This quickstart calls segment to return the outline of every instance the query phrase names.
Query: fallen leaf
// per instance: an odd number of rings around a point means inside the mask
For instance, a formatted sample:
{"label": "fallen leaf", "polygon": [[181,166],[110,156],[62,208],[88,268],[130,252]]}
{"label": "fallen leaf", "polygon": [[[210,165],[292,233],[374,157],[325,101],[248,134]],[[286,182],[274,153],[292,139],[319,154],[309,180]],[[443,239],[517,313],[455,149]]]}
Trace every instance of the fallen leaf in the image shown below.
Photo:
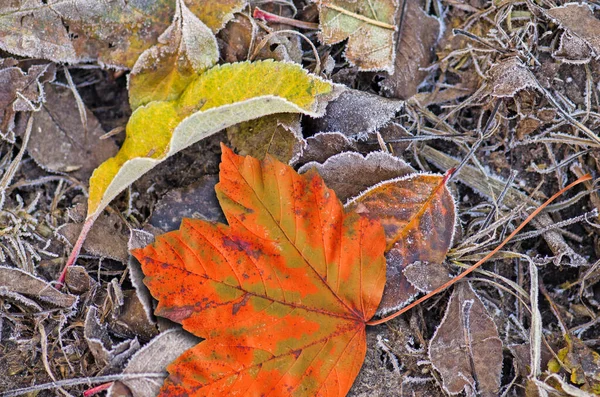
{"label": "fallen leaf", "polygon": [[[25,57],[47,59],[59,63],[96,62],[109,66],[123,68],[132,68],[141,53],[155,44],[160,34],[167,29],[175,11],[175,2],[171,0],[123,1],[53,0],[18,0],[0,5],[0,48],[10,53]],[[236,11],[240,11],[245,6],[245,0],[227,0],[225,1],[198,1],[190,2],[189,6],[192,12],[214,31],[218,31]]]}
{"label": "fallen leaf", "polygon": [[323,117],[314,121],[314,127],[317,132],[339,132],[351,139],[361,139],[366,137],[369,133],[373,132],[387,124],[404,106],[404,101],[386,98],[365,92],[351,89],[347,89],[336,99],[330,102]]}
{"label": "fallen leaf", "polygon": [[311,162],[324,163],[326,160],[335,155],[343,152],[354,151],[356,150],[356,144],[345,136],[344,134],[337,132],[320,132],[306,139],[306,145],[300,157],[295,164],[303,164]]}
{"label": "fallen leaf", "polygon": [[84,267],[80,266],[71,266],[67,271],[66,279],[65,280],[65,284],[70,292],[75,294],[80,295],[90,290],[95,283],[95,282],[89,275]]}
{"label": "fallen leaf", "polygon": [[161,396],[247,393],[253,395],[267,394],[309,396],[326,392],[333,397],[347,394],[362,364],[366,349],[365,323],[375,312],[385,283],[384,236],[379,223],[352,212],[345,213],[334,192],[326,187],[315,171],[300,176],[289,167],[268,156],[261,162],[253,158],[238,156],[224,146],[217,195],[230,226],[194,220],[183,220],[180,230],[159,236],[154,244],[131,253],[140,260],[146,277],[145,282],[159,303],[155,313],[182,324],[185,329],[206,340],[186,352],[167,368],[170,375],[163,386]]}
{"label": "fallen leaf", "polygon": [[78,298],[73,295],[64,293],[57,290],[46,281],[19,269],[0,266],[0,295],[6,296],[7,293],[13,298],[17,298],[21,295],[28,296],[38,301],[51,304],[57,307],[66,308],[70,308],[74,306]]}
{"label": "fallen leaf", "polygon": [[216,38],[207,26],[187,8],[183,0],[177,0],[175,15],[172,23],[158,39],[158,43],[142,53],[136,62],[128,78],[129,99],[132,110],[155,100],[167,101],[175,99],[180,95],[194,78],[217,63],[219,56]]}
{"label": "fallen leaf", "polygon": [[223,30],[220,31],[217,37],[220,45],[220,51],[221,57],[226,63],[231,63],[249,60],[258,60],[273,59],[279,61],[285,61],[298,63],[302,63],[303,53],[300,36],[284,32],[277,34],[270,34],[280,30],[287,30],[289,26],[278,24],[269,25],[272,31],[266,31],[262,29],[256,29],[256,24],[246,16],[239,14],[230,21]]}
{"label": "fallen leaf", "polygon": [[308,163],[300,168],[298,172],[303,173],[314,168],[321,175],[327,186],[334,190],[340,200],[345,201],[354,197],[381,182],[415,173],[414,169],[408,164],[399,158],[384,152],[370,152],[366,157],[358,153],[350,152],[345,152],[333,156],[321,164],[314,162]]}
{"label": "fallen leaf", "polygon": [[90,191],[88,203],[88,220],[95,218],[117,194],[142,175],[172,155],[198,141],[234,124],[271,114],[284,112],[301,113],[316,116],[321,115],[327,102],[339,95],[341,88],[308,73],[299,65],[269,61],[251,63],[241,63],[218,66],[207,71],[190,83],[180,98],[174,101],[154,101],[136,110],[132,115],[127,126],[127,137],[117,156],[109,159],[96,169],[90,180]]}
{"label": "fallen leaf", "polygon": [[[127,243],[129,238],[129,232],[127,226],[119,215],[115,213],[109,213],[100,215],[89,233],[87,238],[83,245],[83,249],[88,253],[100,257],[113,259],[123,263],[127,262],[129,256],[127,247]],[[73,245],[82,229],[83,223],[67,223],[56,232],[61,235]]]}
{"label": "fallen leaf", "polygon": [[450,394],[457,394],[464,391],[467,396],[498,396],[503,359],[502,350],[502,342],[499,337],[497,328],[484,306],[469,284],[465,282],[456,285],[447,307],[446,312],[429,345],[429,353],[432,364],[442,377],[443,381],[443,388]]}
{"label": "fallen leaf", "polygon": [[103,365],[106,370],[117,368],[129,359],[140,347],[137,338],[125,340],[117,344],[110,336],[105,324],[101,324],[98,315],[98,309],[94,306],[89,306],[84,323],[84,337],[91,352],[95,359],[97,364]]}
{"label": "fallen leaf", "polygon": [[123,293],[123,303],[119,308],[118,312],[107,318],[108,328],[111,332],[121,337],[133,338],[136,337],[143,341],[148,341],[157,334],[156,324],[152,322],[147,318],[144,305],[139,298],[136,290],[125,290]]}
{"label": "fallen leaf", "polygon": [[192,218],[215,222],[225,222],[225,218],[219,205],[214,189],[219,177],[215,175],[205,175],[199,179],[196,183],[186,187],[169,191],[154,207],[149,223],[165,232],[175,230],[179,227],[182,218]]}
{"label": "fallen leaf", "polygon": [[595,17],[592,7],[586,3],[571,2],[558,7],[555,7],[542,11],[549,17],[559,24],[561,28],[582,40],[589,46],[595,57],[600,57],[600,20]]}
{"label": "fallen leaf", "polygon": [[89,109],[85,108],[87,124],[84,128],[78,111],[75,97],[70,89],[51,85],[45,85],[45,102],[38,112],[33,113],[33,125],[30,140],[27,148],[29,154],[39,166],[47,170],[69,174],[80,180],[87,181],[95,168],[99,166],[105,159],[116,154],[119,149],[111,139],[99,139],[105,132],[97,119]]}
{"label": "fallen leaf", "polygon": [[[158,323],[159,329],[161,329],[159,324],[153,314],[154,301],[143,281],[144,275],[141,268],[141,265],[134,256],[130,255],[127,265],[129,270],[129,279],[135,290],[139,301],[144,310],[145,319],[144,320],[151,324]],[[131,250],[144,247],[154,241],[154,235],[146,231],[137,229],[131,229],[130,234],[130,238],[128,244],[128,249]]]}
{"label": "fallen leaf", "polygon": [[439,287],[452,279],[448,266],[443,263],[431,263],[418,261],[406,266],[403,271],[404,277],[416,288],[421,292],[428,293]]}
{"label": "fallen leaf", "polygon": [[[166,367],[180,355],[200,342],[199,339],[188,333],[178,329],[174,329],[163,332],[157,336],[133,355],[122,372],[122,374],[159,374],[164,372],[166,378]],[[108,397],[124,396],[141,397],[157,396],[163,380],[154,378],[144,377],[128,379],[115,382],[108,391]]]}
{"label": "fallen leaf", "polygon": [[31,65],[26,74],[21,68],[14,66],[7,67],[0,70],[0,133],[2,137],[10,142],[14,142],[14,120],[17,111],[32,111],[31,105],[36,106],[45,101],[43,84],[54,80],[56,73],[56,68],[53,64]]}
{"label": "fallen leaf", "polygon": [[556,50],[552,52],[552,57],[565,63],[574,64],[585,64],[590,62],[592,58],[592,53],[590,48],[584,40],[568,32],[563,32],[560,38],[559,46]]}
{"label": "fallen leaf", "polygon": [[395,17],[398,6],[398,0],[313,0],[319,5],[320,31],[320,39],[325,44],[332,45],[348,39],[344,55],[351,65],[356,65],[360,70],[365,71],[383,70],[392,72],[394,67],[395,42],[394,38],[397,27]]}
{"label": "fallen leaf", "polygon": [[233,147],[242,155],[248,155],[262,160],[266,154],[269,154],[278,160],[287,163],[294,162],[302,152],[305,143],[300,122],[301,115],[288,113],[272,115],[234,125],[227,129],[227,135]]}
{"label": "fallen leaf", "polygon": [[367,190],[348,202],[347,209],[356,211],[381,222],[384,227],[386,238],[387,283],[378,313],[382,315],[399,309],[411,300],[419,292],[408,281],[403,273],[405,267],[418,261],[439,264],[443,262],[452,243],[456,218],[454,200],[446,185],[444,176],[429,174],[413,174],[400,178],[384,182]]}
{"label": "fallen leaf", "polygon": [[500,62],[492,67],[489,72],[490,80],[490,85],[492,89],[491,95],[495,97],[512,97],[519,91],[529,88],[537,88],[539,85],[535,77],[527,67],[522,63],[518,57],[510,57]]}
{"label": "fallen leaf", "polygon": [[434,48],[440,32],[440,22],[435,18],[426,14],[421,7],[419,1],[411,0],[405,0],[406,4],[398,39],[396,45],[393,72],[380,83],[383,92],[390,97],[406,99],[416,94],[419,86],[428,75],[429,71],[425,70],[435,58]]}

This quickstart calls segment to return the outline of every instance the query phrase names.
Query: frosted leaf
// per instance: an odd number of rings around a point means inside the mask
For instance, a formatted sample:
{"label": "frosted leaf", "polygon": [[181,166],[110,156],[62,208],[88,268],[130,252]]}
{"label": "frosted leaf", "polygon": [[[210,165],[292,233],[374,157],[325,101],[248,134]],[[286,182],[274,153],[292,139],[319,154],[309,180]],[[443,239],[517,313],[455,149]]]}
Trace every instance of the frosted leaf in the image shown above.
{"label": "frosted leaf", "polygon": [[464,391],[468,395],[480,395],[486,397],[498,396],[503,359],[502,350],[502,343],[493,320],[476,294],[468,283],[457,284],[448,304],[446,312],[429,345],[429,355],[433,366],[442,376],[444,390],[451,394],[457,394]]}
{"label": "frosted leaf", "polygon": [[402,160],[390,154],[381,152],[374,152],[370,153],[365,157],[358,153],[352,152],[345,152],[333,156],[328,159],[322,164],[314,162],[307,163],[298,170],[301,174],[315,167],[325,182],[327,186],[335,191],[339,199],[343,202],[350,198],[358,195],[369,188],[381,182],[414,173],[415,171],[412,167]]}

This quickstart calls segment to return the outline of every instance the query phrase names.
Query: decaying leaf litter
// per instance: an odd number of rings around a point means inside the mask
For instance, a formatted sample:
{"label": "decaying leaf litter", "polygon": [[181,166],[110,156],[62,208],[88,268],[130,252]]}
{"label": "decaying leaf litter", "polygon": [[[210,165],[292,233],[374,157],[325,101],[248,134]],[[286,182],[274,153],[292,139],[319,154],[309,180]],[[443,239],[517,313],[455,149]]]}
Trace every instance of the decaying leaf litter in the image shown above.
{"label": "decaying leaf litter", "polygon": [[[433,289],[485,255],[542,201],[581,175],[598,173],[599,54],[600,16],[594,2],[370,1],[220,2],[149,2],[143,10],[132,4],[108,3],[94,8],[74,7],[80,2],[29,2],[0,6],[1,56],[2,199],[0,348],[1,392],[28,387],[41,390],[38,395],[76,395],[94,387],[113,384],[109,395],[145,395],[156,392],[138,388],[131,374],[144,372],[149,383],[163,381],[163,369],[139,366],[147,349],[164,349],[173,334],[163,334],[174,325],[152,314],[153,302],[142,282],[143,274],[126,249],[145,246],[154,236],[180,226],[176,207],[185,208],[185,216],[212,221],[224,221],[214,194],[220,159],[219,142],[230,142],[240,154],[262,157],[266,152],[305,171],[315,166],[338,195],[351,199],[381,181],[415,179],[414,172],[438,173],[459,166],[447,187],[455,199],[456,218],[447,255],[432,260],[428,253],[403,270],[408,296]],[[599,392],[598,351],[598,206],[597,184],[592,180],[553,203],[490,262],[458,285],[383,326],[367,327],[367,357],[349,395],[442,395],[462,392],[468,395],[587,395]],[[207,99],[188,101],[177,99],[198,73],[221,73],[235,67],[225,63],[267,60],[284,61],[288,70],[306,70],[347,89],[322,99],[319,118],[285,113],[262,117],[253,111],[213,131],[227,130],[203,139],[163,160],[165,145],[135,146],[136,156],[161,158],[160,164],[144,176],[134,175],[98,215],[75,266],[69,268],[63,289],[53,288],[85,218],[92,171],[122,147],[130,118],[144,110],[153,128],[163,128],[149,109],[176,110],[168,131],[175,131],[184,116],[203,117]],[[136,70],[149,101],[134,93],[134,79],[127,80],[127,67]],[[254,7],[301,23],[252,18]],[[347,31],[355,25],[359,32],[331,41],[332,30]],[[440,240],[426,236],[416,240],[441,250]],[[228,101],[240,103],[256,94],[233,93]],[[236,88],[237,81],[216,79],[214,87]],[[201,40],[191,41],[189,29],[202,30]],[[365,36],[374,52],[363,51],[359,38]],[[195,52],[199,43],[212,46],[210,51]],[[158,66],[149,69],[141,63],[150,59]],[[54,380],[62,389],[43,385]],[[190,344],[178,338],[179,350]]]}

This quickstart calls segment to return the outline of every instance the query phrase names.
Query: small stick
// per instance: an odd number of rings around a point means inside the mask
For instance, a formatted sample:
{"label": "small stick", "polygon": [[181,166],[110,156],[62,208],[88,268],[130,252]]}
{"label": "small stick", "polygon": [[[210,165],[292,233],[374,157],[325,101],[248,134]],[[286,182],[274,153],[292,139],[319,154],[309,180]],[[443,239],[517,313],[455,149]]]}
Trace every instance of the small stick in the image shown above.
{"label": "small stick", "polygon": [[493,250],[482,259],[454,278],[414,302],[391,315],[381,319],[367,322],[367,325],[378,325],[387,322],[400,315],[406,312],[444,290],[469,274],[479,267],[489,259],[501,249],[522,229],[540,212],[549,204],[561,195],[573,187],[578,184],[592,179],[591,175],[586,174],[556,193],[528,216],[516,229]]}

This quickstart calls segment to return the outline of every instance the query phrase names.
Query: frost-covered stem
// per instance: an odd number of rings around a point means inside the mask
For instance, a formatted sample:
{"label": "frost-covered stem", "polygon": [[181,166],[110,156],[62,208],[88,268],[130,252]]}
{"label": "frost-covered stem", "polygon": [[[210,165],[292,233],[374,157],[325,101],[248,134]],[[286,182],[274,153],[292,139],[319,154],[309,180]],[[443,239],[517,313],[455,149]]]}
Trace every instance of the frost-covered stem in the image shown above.
{"label": "frost-covered stem", "polygon": [[83,397],[89,397],[94,395],[100,392],[108,389],[112,386],[114,382],[108,382],[92,388],[87,390],[83,392]]}
{"label": "frost-covered stem", "polygon": [[60,290],[64,284],[68,268],[74,264],[79,254],[83,244],[97,217],[95,216],[87,219],[86,220],[69,256],[65,265],[57,281],[56,288]]}
{"label": "frost-covered stem", "polygon": [[368,321],[366,325],[378,325],[387,322],[411,309],[444,290],[475,270],[493,256],[501,249],[540,212],[553,201],[567,191],[578,184],[592,179],[591,174],[586,174],[556,193],[550,198],[536,209],[507,237],[493,250],[482,259],[460,274],[444,284],[395,313],[391,315],[381,319],[373,321]]}
{"label": "frost-covered stem", "polygon": [[55,389],[59,387],[64,387],[75,386],[84,384],[101,383],[112,382],[122,380],[146,378],[147,379],[164,379],[168,375],[165,373],[139,373],[137,374],[123,374],[109,375],[94,377],[77,378],[71,379],[59,380],[59,381],[36,385],[24,388],[1,392],[0,393],[0,397],[14,397],[33,392],[44,390]]}
{"label": "frost-covered stem", "polygon": [[315,30],[319,30],[319,25],[316,23],[307,22],[285,17],[270,13],[265,11],[258,8],[254,8],[253,17],[257,19],[262,19],[267,22],[278,23],[284,24],[302,29]]}

